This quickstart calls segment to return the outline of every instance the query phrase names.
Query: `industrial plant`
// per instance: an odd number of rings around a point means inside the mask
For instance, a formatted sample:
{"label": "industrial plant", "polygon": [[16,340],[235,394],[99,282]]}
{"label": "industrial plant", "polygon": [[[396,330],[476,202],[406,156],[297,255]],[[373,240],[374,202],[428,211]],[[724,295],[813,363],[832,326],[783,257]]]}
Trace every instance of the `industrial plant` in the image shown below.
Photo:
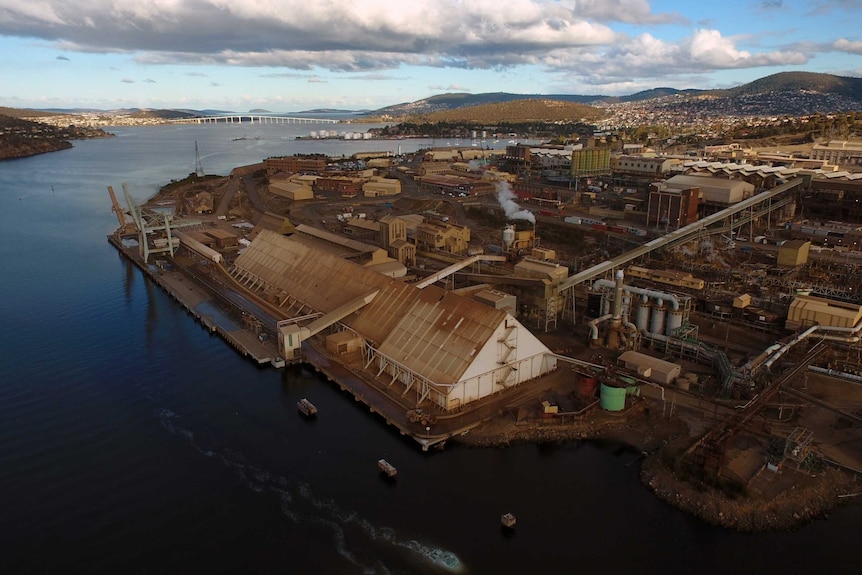
{"label": "industrial plant", "polygon": [[[506,150],[440,149],[410,156],[372,157],[358,155],[347,162],[317,157],[270,158],[258,165],[238,167],[229,178],[195,176],[139,205],[125,187],[125,208],[109,189],[120,227],[110,241],[201,318],[186,294],[176,294],[177,275],[196,284],[200,299],[218,303],[241,329],[208,323],[244,355],[277,367],[308,363],[422,447],[439,446],[519,404],[532,407],[519,413],[551,425],[569,425],[598,413],[625,415],[655,401],[663,413],[677,406],[712,414],[707,431],[687,449],[686,462],[706,472],[749,482],[764,469],[810,465],[815,458],[848,469],[862,469],[862,453],[819,435],[824,427],[842,431],[842,442],[862,440],[858,384],[862,379],[862,219],[856,207],[862,194],[862,175],[810,158],[740,159],[737,149],[715,150],[713,158],[663,157],[622,153],[588,144],[567,147],[511,145]],[[762,423],[757,464],[740,465],[734,436],[749,431],[754,420]],[[841,382],[829,395],[808,387],[809,374],[826,374]],[[806,456],[785,446],[802,444]]]}

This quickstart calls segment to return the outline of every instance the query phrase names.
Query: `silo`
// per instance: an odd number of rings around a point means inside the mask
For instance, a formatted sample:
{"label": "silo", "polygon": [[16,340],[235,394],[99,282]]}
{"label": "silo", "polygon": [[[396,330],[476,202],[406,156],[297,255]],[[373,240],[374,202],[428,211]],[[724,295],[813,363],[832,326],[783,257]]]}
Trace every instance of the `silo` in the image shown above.
{"label": "silo", "polygon": [[515,228],[511,225],[507,225],[503,230],[503,236],[502,234],[503,243],[503,247],[505,252],[509,252],[514,242],[515,238]]}
{"label": "silo", "polygon": [[665,335],[671,336],[676,334],[676,330],[682,325],[683,312],[679,309],[671,309],[668,313],[667,318]]}
{"label": "silo", "polygon": [[662,299],[658,299],[656,304],[652,311],[649,332],[655,334],[663,334],[663,332],[665,321],[666,308]]}
{"label": "silo", "polygon": [[613,387],[601,382],[600,389],[600,406],[607,411],[621,411],[624,409],[626,396],[627,391],[625,387]]}
{"label": "silo", "polygon": [[596,390],[598,386],[598,382],[595,376],[585,374],[578,372],[577,375],[576,386],[576,390],[579,396],[584,397],[594,397]]}
{"label": "silo", "polygon": [[648,327],[648,323],[651,307],[648,297],[644,296],[637,308],[635,324],[639,331],[646,331]]}

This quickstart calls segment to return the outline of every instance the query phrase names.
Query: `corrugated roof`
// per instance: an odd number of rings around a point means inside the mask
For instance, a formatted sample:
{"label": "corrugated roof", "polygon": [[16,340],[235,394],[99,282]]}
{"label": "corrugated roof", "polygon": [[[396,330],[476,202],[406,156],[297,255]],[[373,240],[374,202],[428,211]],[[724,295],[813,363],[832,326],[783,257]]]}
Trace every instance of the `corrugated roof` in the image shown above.
{"label": "corrugated roof", "polygon": [[383,353],[434,382],[445,384],[457,382],[506,316],[505,312],[433,286],[421,290],[414,286],[367,269],[359,265],[274,233],[265,229],[235,262],[236,268],[260,278],[316,310],[325,313],[361,295],[377,289],[381,290],[373,301],[358,312],[346,318],[345,323],[369,340]]}

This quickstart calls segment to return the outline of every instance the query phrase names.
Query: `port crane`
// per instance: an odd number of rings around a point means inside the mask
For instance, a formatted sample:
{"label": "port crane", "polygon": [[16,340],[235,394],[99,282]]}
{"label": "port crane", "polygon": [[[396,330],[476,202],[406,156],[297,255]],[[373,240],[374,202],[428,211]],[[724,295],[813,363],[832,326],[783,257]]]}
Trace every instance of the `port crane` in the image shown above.
{"label": "port crane", "polygon": [[119,235],[131,234],[131,224],[126,218],[127,213],[132,219],[137,234],[141,258],[146,262],[151,253],[169,253],[172,258],[179,243],[179,238],[173,235],[172,230],[178,228],[202,225],[199,220],[182,220],[176,219],[169,213],[165,213],[138,205],[131,196],[127,184],[123,183],[122,188],[129,210],[125,211],[121,208],[112,186],[108,186],[108,190],[112,203],[112,210],[116,215],[120,226]]}

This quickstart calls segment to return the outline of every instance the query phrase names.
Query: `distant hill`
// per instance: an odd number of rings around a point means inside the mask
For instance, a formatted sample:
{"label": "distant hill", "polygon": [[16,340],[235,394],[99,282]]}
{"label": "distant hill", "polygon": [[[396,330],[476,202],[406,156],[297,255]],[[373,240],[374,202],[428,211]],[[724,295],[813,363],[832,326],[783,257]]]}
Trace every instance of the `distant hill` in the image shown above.
{"label": "distant hill", "polygon": [[441,94],[414,102],[404,103],[388,106],[369,113],[375,116],[383,115],[396,116],[419,115],[471,106],[487,104],[496,104],[522,100],[551,100],[563,102],[588,103],[602,100],[608,96],[590,96],[555,94],[551,95],[533,94],[520,94],[500,92],[479,94],[459,93]]}
{"label": "distant hill", "polygon": [[482,124],[541,122],[590,122],[604,117],[607,113],[602,109],[578,103],[546,99],[520,99],[501,103],[487,103],[428,113],[408,117],[408,121],[425,122],[472,122]]}
{"label": "distant hill", "polygon": [[[792,113],[803,113],[810,109],[818,111],[815,100],[818,94],[826,94],[838,97],[831,100],[825,107],[841,111],[854,106],[854,102],[862,102],[862,78],[843,77],[827,74],[803,72],[781,72],[730,89],[712,90],[687,89],[681,90],[668,87],[660,87],[625,96],[554,94],[520,94],[500,92],[475,94],[463,93],[440,94],[421,100],[384,107],[368,114],[375,116],[389,116],[400,117],[420,115],[484,104],[501,103],[523,100],[548,100],[595,105],[615,104],[629,102],[644,102],[672,96],[696,97],[705,96],[722,99],[761,97],[778,92],[797,92],[811,95],[812,102],[808,105],[798,105]],[[779,110],[772,111],[765,103],[761,108],[770,113],[783,113]],[[733,108],[732,103],[725,102],[724,108]]]}
{"label": "distant hill", "polygon": [[835,94],[862,101],[862,78],[842,77],[829,74],[805,72],[784,72],[768,76],[734,88],[717,92],[721,95],[736,96],[761,94],[771,92],[800,91],[809,91],[824,94]]}

